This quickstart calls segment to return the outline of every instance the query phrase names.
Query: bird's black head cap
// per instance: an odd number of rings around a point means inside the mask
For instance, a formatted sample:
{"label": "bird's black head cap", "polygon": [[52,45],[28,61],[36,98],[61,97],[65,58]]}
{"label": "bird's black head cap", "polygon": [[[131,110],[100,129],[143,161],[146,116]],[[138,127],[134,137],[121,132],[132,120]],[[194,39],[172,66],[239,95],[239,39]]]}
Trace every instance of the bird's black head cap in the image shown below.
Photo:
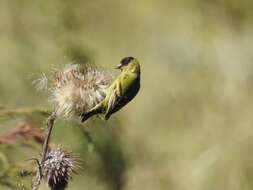
{"label": "bird's black head cap", "polygon": [[116,69],[122,69],[122,67],[126,66],[135,58],[131,57],[126,57],[121,60],[119,65],[117,65]]}
{"label": "bird's black head cap", "polygon": [[133,57],[126,57],[122,59],[120,63],[123,65],[126,65],[134,59]]}

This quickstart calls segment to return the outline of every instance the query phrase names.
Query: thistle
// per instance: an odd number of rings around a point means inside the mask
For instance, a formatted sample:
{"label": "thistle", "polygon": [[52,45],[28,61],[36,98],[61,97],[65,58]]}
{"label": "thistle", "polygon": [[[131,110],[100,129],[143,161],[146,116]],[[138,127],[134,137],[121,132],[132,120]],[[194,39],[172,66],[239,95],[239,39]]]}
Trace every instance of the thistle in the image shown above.
{"label": "thistle", "polygon": [[[87,111],[99,103],[105,98],[107,89],[110,85],[113,79],[112,74],[101,69],[87,65],[83,65],[71,64],[73,65],[68,65],[61,70],[56,71],[52,81],[49,81],[43,74],[41,79],[37,79],[32,83],[39,89],[49,89],[52,103],[54,107],[52,114],[48,119],[47,125],[48,131],[45,140],[43,144],[42,157],[40,161],[36,159],[38,165],[37,172],[32,184],[33,190],[37,190],[41,182],[41,178],[47,179],[47,181],[52,190],[64,190],[66,187],[70,178],[71,173],[75,172],[76,166],[78,163],[75,158],[68,153],[60,149],[48,151],[50,138],[55,121],[59,117],[67,118],[75,116],[79,117],[82,113]],[[48,88],[48,80],[51,87]]]}
{"label": "thistle", "polygon": [[97,68],[86,65],[68,65],[61,71],[57,71],[54,76],[53,85],[51,89],[51,99],[54,105],[56,115],[66,117],[78,116],[85,111],[90,109],[104,99],[105,97],[107,87],[109,86],[112,80],[112,75],[105,71]]}
{"label": "thistle", "polygon": [[106,94],[106,90],[112,82],[113,78],[114,78],[112,74],[102,69],[86,64],[78,65],[80,64],[70,64],[61,69],[60,69],[55,72],[53,77],[48,77],[43,73],[40,78],[35,79],[32,83],[37,90],[46,90],[49,92],[50,100],[54,107],[54,112],[57,117],[60,116],[66,118],[76,116],[80,116],[80,114],[89,110],[100,102],[105,98]]}
{"label": "thistle", "polygon": [[41,166],[43,179],[44,178],[47,182],[51,189],[52,190],[64,190],[67,186],[72,173],[76,173],[76,172],[79,167],[79,163],[77,159],[69,153],[59,148],[50,151],[47,155],[44,162],[43,162]]}

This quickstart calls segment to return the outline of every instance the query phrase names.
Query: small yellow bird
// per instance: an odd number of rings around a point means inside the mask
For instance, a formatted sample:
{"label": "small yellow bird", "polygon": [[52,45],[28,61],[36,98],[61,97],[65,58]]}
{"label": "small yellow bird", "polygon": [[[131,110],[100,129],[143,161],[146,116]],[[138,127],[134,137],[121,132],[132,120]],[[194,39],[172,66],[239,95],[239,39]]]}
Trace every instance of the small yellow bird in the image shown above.
{"label": "small yellow bird", "polygon": [[134,98],[138,92],[140,88],[140,65],[137,59],[133,57],[127,57],[123,59],[122,59],[119,65],[117,65],[116,69],[120,69],[122,71],[119,75],[108,88],[106,94],[105,98],[102,101],[87,112],[86,112],[81,115],[82,121],[83,122],[85,121],[92,116],[98,114],[105,114],[105,119],[108,120],[112,114],[118,111]]}

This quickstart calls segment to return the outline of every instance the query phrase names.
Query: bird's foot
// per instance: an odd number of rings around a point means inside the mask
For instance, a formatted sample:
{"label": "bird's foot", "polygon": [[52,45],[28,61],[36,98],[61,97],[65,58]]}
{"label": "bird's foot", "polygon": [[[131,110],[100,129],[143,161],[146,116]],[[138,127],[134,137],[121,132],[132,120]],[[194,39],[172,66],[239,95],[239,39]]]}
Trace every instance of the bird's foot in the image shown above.
{"label": "bird's foot", "polygon": [[84,112],[85,113],[83,113],[79,116],[81,116],[81,122],[85,122],[89,117],[89,114]]}
{"label": "bird's foot", "polygon": [[104,119],[107,121],[110,117],[112,115],[106,114],[105,113]]}

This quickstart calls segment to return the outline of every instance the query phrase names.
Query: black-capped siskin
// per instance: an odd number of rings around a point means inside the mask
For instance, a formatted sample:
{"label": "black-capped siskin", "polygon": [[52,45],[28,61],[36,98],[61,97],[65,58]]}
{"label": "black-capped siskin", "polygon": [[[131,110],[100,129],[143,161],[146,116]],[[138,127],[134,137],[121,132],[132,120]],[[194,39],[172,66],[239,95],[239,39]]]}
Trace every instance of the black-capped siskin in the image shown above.
{"label": "black-capped siskin", "polygon": [[121,72],[107,89],[105,98],[99,103],[91,109],[89,111],[85,112],[81,115],[82,121],[83,122],[85,121],[94,115],[99,114],[103,114],[105,115],[105,119],[108,120],[112,114],[118,111],[134,98],[138,92],[140,88],[140,66],[139,62],[136,58],[132,57],[127,57],[123,59],[122,59],[120,63],[116,68],[121,70]]}

